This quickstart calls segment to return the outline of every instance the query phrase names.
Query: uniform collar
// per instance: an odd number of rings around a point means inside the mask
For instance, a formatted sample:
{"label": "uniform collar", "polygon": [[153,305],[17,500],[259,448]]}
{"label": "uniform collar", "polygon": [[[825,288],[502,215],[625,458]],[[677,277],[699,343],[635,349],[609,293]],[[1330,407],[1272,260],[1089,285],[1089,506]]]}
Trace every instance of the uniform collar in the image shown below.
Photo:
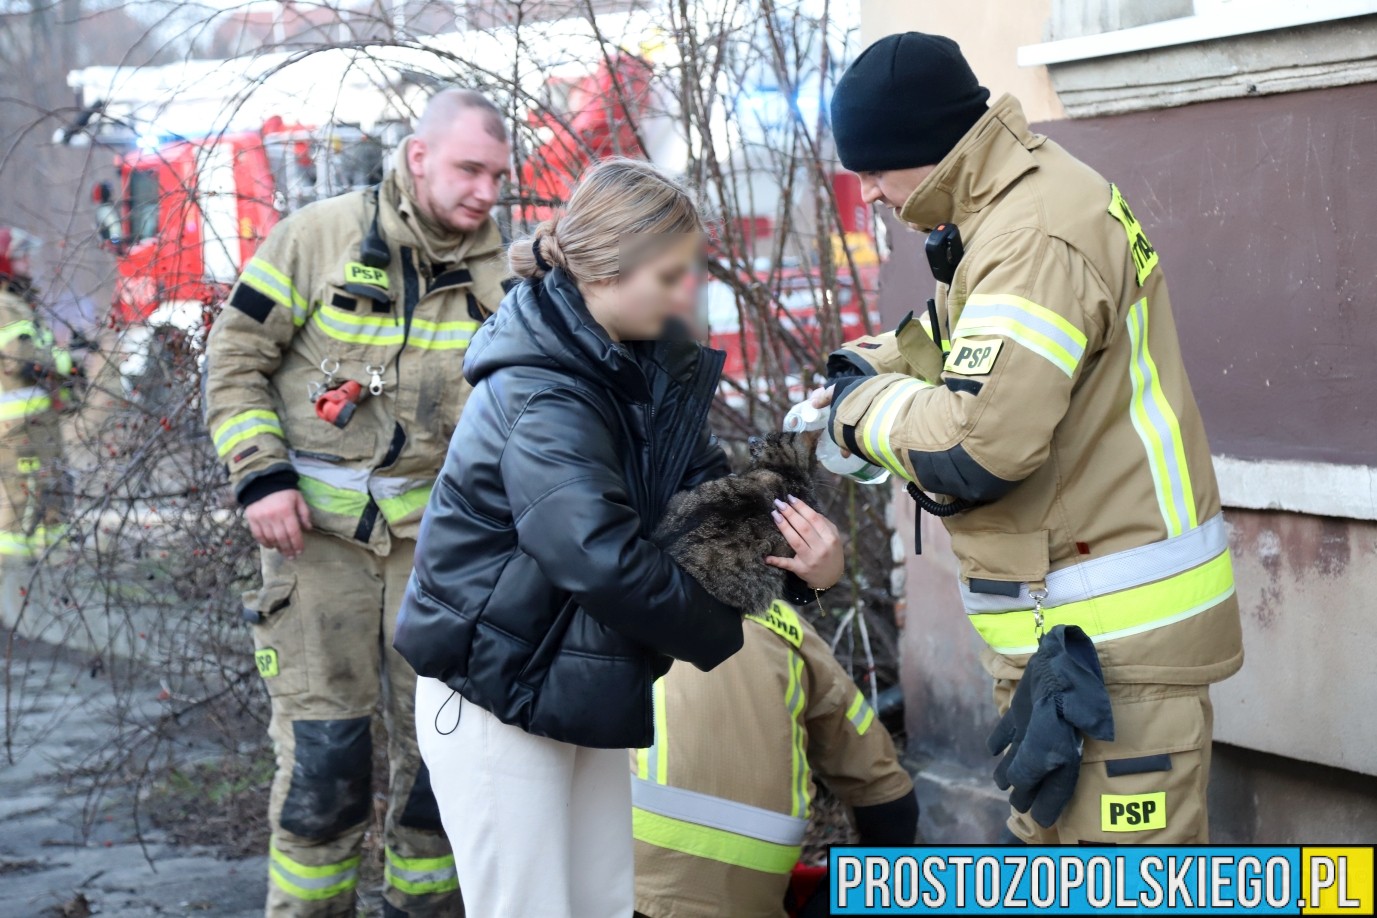
{"label": "uniform collar", "polygon": [[399,146],[394,157],[393,167],[382,185],[379,198],[381,230],[388,240],[417,248],[431,264],[456,264],[467,259],[492,255],[502,247],[501,236],[495,222],[490,218],[474,233],[455,232],[441,226],[424,214],[416,200],[413,181],[407,165],[406,150],[413,137],[406,137]]}
{"label": "uniform collar", "polygon": [[1023,175],[1038,167],[1030,151],[1042,145],[1047,137],[1032,133],[1019,102],[1012,95],[1004,94],[975,124],[911,195],[897,213],[900,219],[926,232],[945,222],[953,222],[965,229],[973,229],[969,224]]}

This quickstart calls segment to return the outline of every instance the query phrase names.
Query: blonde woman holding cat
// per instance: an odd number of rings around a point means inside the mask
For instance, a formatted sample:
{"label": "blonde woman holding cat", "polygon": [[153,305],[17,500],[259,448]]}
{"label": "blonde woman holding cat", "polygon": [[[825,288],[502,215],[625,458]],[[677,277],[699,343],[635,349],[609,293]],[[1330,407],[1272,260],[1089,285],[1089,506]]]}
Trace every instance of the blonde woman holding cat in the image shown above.
{"label": "blonde woman holding cat", "polygon": [[[649,746],[653,738],[651,685],[676,658],[708,671],[742,647],[741,612],[717,601],[648,539],[672,494],[730,471],[705,422],[723,357],[674,332],[670,318],[691,306],[690,275],[702,254],[703,222],[688,192],[646,163],[611,159],[584,175],[565,212],[510,248],[511,268],[523,279],[472,341],[463,368],[473,388],[421,527],[414,574],[403,605],[394,645],[416,669],[418,741],[453,849],[469,918],[630,918],[633,905],[631,802],[625,748]],[[779,520],[797,556],[775,560],[812,588],[830,587],[841,574],[841,546],[835,527],[810,509],[784,505]]]}

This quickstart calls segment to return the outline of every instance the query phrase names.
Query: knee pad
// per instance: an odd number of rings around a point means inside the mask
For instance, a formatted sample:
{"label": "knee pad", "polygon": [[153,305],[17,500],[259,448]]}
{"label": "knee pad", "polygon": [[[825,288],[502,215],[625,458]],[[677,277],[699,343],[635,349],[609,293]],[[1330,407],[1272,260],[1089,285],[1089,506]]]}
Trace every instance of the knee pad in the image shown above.
{"label": "knee pad", "polygon": [[403,810],[398,820],[398,826],[432,832],[442,832],[443,828],[436,800],[431,786],[428,769],[424,762],[420,762],[412,787]]}
{"label": "knee pad", "polygon": [[293,721],[295,751],[291,782],[279,819],[280,827],[293,834],[310,840],[329,840],[364,822],[368,816],[371,796],[372,742],[370,716],[344,720]]}

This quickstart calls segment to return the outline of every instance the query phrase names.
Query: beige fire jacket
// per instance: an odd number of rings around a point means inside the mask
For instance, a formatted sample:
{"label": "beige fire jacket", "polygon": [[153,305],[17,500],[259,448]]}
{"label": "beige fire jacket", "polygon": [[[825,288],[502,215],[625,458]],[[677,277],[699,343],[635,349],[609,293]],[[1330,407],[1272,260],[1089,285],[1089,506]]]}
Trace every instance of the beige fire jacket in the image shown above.
{"label": "beige fire jacket", "polygon": [[24,287],[0,277],[0,431],[21,425],[17,422],[32,423],[35,418],[54,414],[60,402],[67,398],[66,388],[74,371],[73,359],[67,350],[56,345],[53,333],[39,319]]}
{"label": "beige fire jacket", "polygon": [[[939,334],[930,337],[923,322],[905,321],[894,335],[856,341],[833,357],[863,370],[861,381],[840,387],[830,429],[836,441],[926,490],[975,505],[946,519],[961,569],[961,590],[969,618],[990,647],[987,666],[996,676],[1017,678],[1036,642],[1038,606],[1046,626],[1076,623],[1094,638],[1109,682],[1208,683],[1227,677],[1243,662],[1239,620],[1225,526],[1204,428],[1185,372],[1162,268],[1143,228],[1115,187],[1046,137],[1032,133],[1016,100],[1005,95],[905,202],[899,217],[923,232],[950,221],[961,230],[966,252],[949,288],[939,285],[936,299]],[[933,338],[950,341],[946,358]]]}
{"label": "beige fire jacket", "polygon": [[861,691],[834,657],[827,644],[789,604],[778,600],[767,613],[746,617],[743,649],[709,673],[678,664],[654,685],[655,742],[649,749],[631,750],[637,911],[654,918],[781,918],[790,871],[798,860],[819,780],[848,807],[869,807],[898,800],[911,792],[913,783],[899,762],[892,739]]}
{"label": "beige fire jacket", "polygon": [[[298,487],[310,507],[313,527],[388,553],[391,535],[412,539],[470,388],[462,376],[463,357],[472,334],[501,301],[506,267],[499,230],[491,220],[474,234],[446,234],[422,217],[414,199],[402,144],[392,170],[379,189],[346,194],[309,205],[277,225],[242,272],[210,334],[206,397],[207,427],[242,504],[284,487]],[[364,397],[343,429],[316,415],[314,395],[352,379],[361,384]],[[390,255],[385,267],[369,267],[360,252],[374,219]]]}

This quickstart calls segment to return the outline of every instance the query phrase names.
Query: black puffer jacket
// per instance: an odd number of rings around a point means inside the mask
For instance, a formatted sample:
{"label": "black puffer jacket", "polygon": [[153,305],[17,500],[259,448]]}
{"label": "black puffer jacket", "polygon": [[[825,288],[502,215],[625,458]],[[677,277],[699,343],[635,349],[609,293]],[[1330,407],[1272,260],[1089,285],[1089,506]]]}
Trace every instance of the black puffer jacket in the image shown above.
{"label": "black puffer jacket", "polygon": [[474,385],[419,531],[414,572],[400,614],[394,645],[422,676],[438,678],[503,721],[540,735],[583,746],[609,748],[649,746],[653,739],[651,685],[675,657],[709,670],[742,647],[740,613],[714,600],[648,538],[674,491],[729,473],[726,458],[704,423],[722,367],[722,355],[684,339],[626,346],[614,344],[589,315],[573,282],[558,268],[541,283],[524,282],[510,292],[496,315],[475,336],[465,358],[465,375]]}

